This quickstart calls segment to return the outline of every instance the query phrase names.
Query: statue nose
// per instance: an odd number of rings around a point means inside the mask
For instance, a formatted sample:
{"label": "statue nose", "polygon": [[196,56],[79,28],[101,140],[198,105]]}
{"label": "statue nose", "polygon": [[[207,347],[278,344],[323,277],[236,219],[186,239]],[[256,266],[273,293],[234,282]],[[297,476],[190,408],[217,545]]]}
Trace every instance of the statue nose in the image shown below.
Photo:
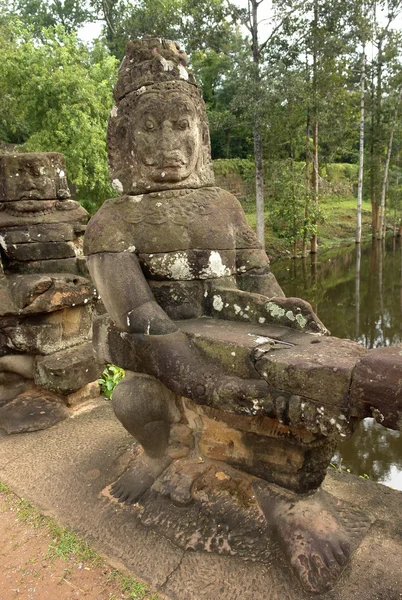
{"label": "statue nose", "polygon": [[162,125],[162,134],[160,144],[160,146],[163,151],[167,151],[173,149],[177,140],[173,130],[172,122],[168,121],[164,121]]}

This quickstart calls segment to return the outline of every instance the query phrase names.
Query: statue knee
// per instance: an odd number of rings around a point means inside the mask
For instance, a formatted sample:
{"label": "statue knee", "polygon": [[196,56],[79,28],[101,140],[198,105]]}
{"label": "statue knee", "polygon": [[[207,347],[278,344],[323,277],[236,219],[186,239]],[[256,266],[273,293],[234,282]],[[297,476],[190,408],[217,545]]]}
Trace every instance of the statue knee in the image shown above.
{"label": "statue knee", "polygon": [[171,424],[180,421],[181,416],[176,404],[176,396],[161,383],[153,377],[143,374],[126,372],[126,376],[116,387],[113,393],[113,408],[116,416],[125,428],[144,448],[147,454],[153,457],[162,456],[167,447],[168,443]]}

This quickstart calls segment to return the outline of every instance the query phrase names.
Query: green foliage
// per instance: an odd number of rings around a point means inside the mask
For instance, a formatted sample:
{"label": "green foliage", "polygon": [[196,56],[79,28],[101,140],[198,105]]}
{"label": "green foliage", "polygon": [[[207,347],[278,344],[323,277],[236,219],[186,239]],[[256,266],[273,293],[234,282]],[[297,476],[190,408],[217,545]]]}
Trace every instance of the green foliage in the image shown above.
{"label": "green foliage", "polygon": [[6,26],[0,27],[0,44],[2,48],[2,59],[0,63],[0,137],[6,142],[21,145],[23,151],[57,151],[65,154],[68,176],[77,199],[89,208],[100,205],[104,199],[113,193],[109,180],[105,134],[108,116],[112,103],[112,88],[116,75],[117,63],[99,42],[90,49],[79,41],[75,34],[69,34],[60,26],[43,30],[43,41],[38,41],[34,36],[33,31],[14,19]]}
{"label": "green foliage", "polygon": [[116,365],[108,364],[104,370],[101,377],[98,381],[101,388],[102,393],[107,397],[111,397],[114,389],[119,382],[124,378],[125,374],[124,370]]}
{"label": "green foliage", "polygon": [[232,159],[217,159],[213,161],[213,169],[216,174],[226,175],[231,173],[238,174],[247,182],[253,181],[255,177],[255,164],[253,160],[247,159],[234,158]]}

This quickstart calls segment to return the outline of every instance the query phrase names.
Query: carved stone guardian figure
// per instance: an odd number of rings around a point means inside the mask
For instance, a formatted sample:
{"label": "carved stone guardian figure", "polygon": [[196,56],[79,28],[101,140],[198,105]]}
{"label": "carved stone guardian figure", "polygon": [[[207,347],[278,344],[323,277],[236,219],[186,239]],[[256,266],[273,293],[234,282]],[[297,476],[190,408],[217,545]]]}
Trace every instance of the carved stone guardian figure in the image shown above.
{"label": "carved stone guardian figure", "polygon": [[[187,548],[242,555],[246,544],[264,561],[267,538],[276,537],[306,590],[323,592],[331,588],[364,533],[369,519],[354,517],[354,534],[348,531],[348,519],[319,488],[339,437],[350,435],[367,408],[349,404],[350,381],[357,360],[365,354],[364,348],[352,342],[331,338],[309,304],[300,299],[286,298],[270,270],[269,262],[234,195],[214,186],[207,119],[201,92],[187,68],[186,56],[173,41],[148,38],[129,43],[119,73],[109,124],[108,137],[111,177],[120,197],[106,201],[87,226],[84,245],[89,270],[108,312],[95,322],[94,343],[100,361],[113,362],[126,369],[126,376],[112,394],[115,415],[142,446],[129,470],[112,486],[112,493],[122,501],[142,504],[142,522],[157,527],[166,511],[176,511],[174,519],[165,519],[164,535]],[[232,519],[226,529],[216,530],[217,521]],[[244,528],[240,543],[231,532]],[[173,520],[183,524],[183,514],[190,525],[172,525]]]}
{"label": "carved stone guardian figure", "polygon": [[17,153],[0,155],[0,427],[11,433],[33,431],[50,426],[69,415],[67,407],[70,395],[98,377],[99,371],[92,358],[90,340],[95,289],[89,279],[82,251],[82,240],[89,214],[75,201],[70,198],[64,156],[58,153]]}

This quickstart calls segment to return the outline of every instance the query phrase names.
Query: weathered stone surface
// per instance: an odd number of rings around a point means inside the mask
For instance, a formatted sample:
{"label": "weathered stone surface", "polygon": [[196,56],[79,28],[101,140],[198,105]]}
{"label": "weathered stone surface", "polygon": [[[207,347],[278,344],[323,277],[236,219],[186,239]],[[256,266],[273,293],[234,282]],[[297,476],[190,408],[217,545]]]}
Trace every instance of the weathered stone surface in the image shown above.
{"label": "weathered stone surface", "polygon": [[0,408],[12,400],[13,400],[20,394],[25,391],[28,387],[32,387],[32,381],[24,378],[19,375],[20,374],[9,372],[0,372]]}
{"label": "weathered stone surface", "polygon": [[94,318],[93,325],[93,343],[96,359],[99,363],[104,365],[109,363],[119,365],[121,368],[135,371],[139,370],[139,363],[134,350],[126,338],[126,334],[117,329],[113,324],[108,314],[104,314]]}
{"label": "weathered stone surface", "polygon": [[[325,334],[329,333],[312,309],[311,305],[303,300],[296,298],[286,298],[282,296],[269,298],[260,294],[256,294],[237,290],[221,288],[217,290],[211,290],[208,296],[208,314],[216,318],[262,324],[266,322],[281,325],[302,331]],[[273,292],[276,288],[276,282],[271,280],[266,283]]]}
{"label": "weathered stone surface", "polygon": [[372,416],[384,426],[393,429],[402,429],[402,344],[397,344],[393,346],[369,350],[358,362],[354,371],[351,389],[351,399],[354,405],[361,407],[361,414],[365,416]]}
{"label": "weathered stone surface", "polygon": [[45,429],[54,425],[65,419],[69,416],[69,412],[62,398],[43,389],[35,387],[21,394],[15,399],[0,409],[0,428],[4,429],[8,434],[30,432]]}
{"label": "weathered stone surface", "polygon": [[101,394],[100,386],[97,380],[85,385],[81,388],[70,394],[65,397],[65,401],[68,407],[75,407],[85,402],[98,398]]}
{"label": "weathered stone surface", "polygon": [[89,305],[68,308],[43,315],[33,315],[18,319],[14,317],[7,317],[2,320],[0,331],[5,340],[5,346],[12,351],[25,352],[31,354],[50,354],[86,342],[91,336],[92,311]]}
{"label": "weathered stone surface", "polygon": [[150,280],[149,285],[156,300],[170,318],[174,320],[179,320],[200,317],[204,312],[204,286],[202,281],[156,281]]}
{"label": "weathered stone surface", "polygon": [[48,275],[23,275],[11,276],[8,278],[12,293],[13,299],[21,314],[39,314],[90,303],[94,296],[94,288],[88,280],[81,277],[68,274],[52,274]]}
{"label": "weathered stone surface", "polygon": [[0,317],[7,315],[15,314],[18,310],[18,309],[14,302],[12,297],[10,288],[9,283],[6,277],[0,272]]}
{"label": "weathered stone surface", "polygon": [[59,273],[67,273],[81,275],[76,258],[62,258],[60,259],[53,259],[37,261],[10,261],[8,268],[10,274],[36,274]]}
{"label": "weathered stone surface", "polygon": [[0,202],[0,227],[3,228],[23,227],[36,224],[57,224],[69,222],[76,223],[86,223],[89,217],[87,212],[79,203],[72,200],[21,200],[17,202]]}
{"label": "weathered stone surface", "polygon": [[57,153],[22,153],[15,154],[0,155],[0,202],[25,200],[26,199],[37,199],[42,200],[58,198],[69,198],[70,194],[67,183],[64,155]]}
{"label": "weathered stone surface", "polygon": [[75,392],[87,384],[99,378],[102,371],[103,367],[96,362],[93,355],[92,344],[88,342],[68,349],[53,353],[49,356],[39,357],[36,360],[34,380],[36,384],[52,391],[65,394]]}
{"label": "weathered stone surface", "polygon": [[220,278],[230,276],[236,272],[235,261],[235,250],[222,250],[219,252],[207,250],[188,250],[168,253],[148,254],[139,254],[140,263],[145,275],[149,279],[170,280],[187,281],[185,280]]}
{"label": "weathered stone surface", "polygon": [[9,353],[8,355],[0,356],[0,373],[15,373],[24,378],[29,379],[34,379],[34,356],[26,354],[13,354]]}
{"label": "weathered stone surface", "polygon": [[30,243],[14,244],[6,246],[5,250],[6,254],[10,260],[21,261],[33,261],[53,259],[68,258],[77,256],[75,250],[76,246],[71,242],[34,242]]}
{"label": "weathered stone surface", "polygon": [[84,247],[85,255],[101,252],[137,252],[141,254],[152,254],[192,250],[204,250],[209,251],[210,268],[218,272],[222,278],[225,274],[219,254],[221,250],[252,249],[261,249],[254,232],[249,228],[245,215],[240,204],[236,198],[226,191],[215,187],[208,187],[199,189],[186,189],[166,191],[135,196],[123,196],[119,198],[107,200],[91,220],[85,234]]}
{"label": "weathered stone surface", "polygon": [[15,227],[7,229],[2,229],[1,233],[1,237],[4,241],[3,243],[6,247],[12,244],[47,242],[70,241],[74,239],[79,235],[83,235],[85,230],[85,226],[81,224],[60,223],[58,224],[40,224],[22,227]]}

